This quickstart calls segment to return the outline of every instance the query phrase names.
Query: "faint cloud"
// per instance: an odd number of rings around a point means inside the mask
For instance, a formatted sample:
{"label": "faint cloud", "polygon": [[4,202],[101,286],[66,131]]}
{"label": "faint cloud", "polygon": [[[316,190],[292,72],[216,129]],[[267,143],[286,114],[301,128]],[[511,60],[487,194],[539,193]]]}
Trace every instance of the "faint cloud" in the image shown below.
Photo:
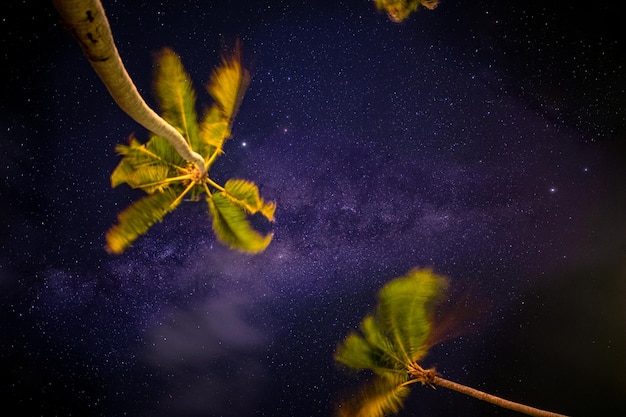
{"label": "faint cloud", "polygon": [[243,298],[226,297],[210,300],[193,308],[172,310],[165,322],[151,330],[147,338],[147,346],[143,359],[162,387],[158,391],[163,393],[158,400],[160,407],[153,412],[161,416],[189,416],[206,415],[235,416],[246,415],[258,406],[264,390],[266,375],[261,354],[267,340],[266,336],[247,322],[246,315],[250,313],[249,304]]}

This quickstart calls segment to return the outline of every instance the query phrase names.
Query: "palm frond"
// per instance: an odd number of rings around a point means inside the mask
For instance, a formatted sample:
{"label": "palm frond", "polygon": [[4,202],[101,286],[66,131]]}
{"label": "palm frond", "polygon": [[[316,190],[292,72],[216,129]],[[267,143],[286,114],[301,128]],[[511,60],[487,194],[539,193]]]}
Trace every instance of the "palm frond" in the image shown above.
{"label": "palm frond", "polygon": [[210,212],[213,218],[213,229],[218,239],[227,245],[231,248],[250,253],[257,253],[262,251],[268,246],[272,239],[273,235],[269,234],[264,236],[255,231],[248,221],[244,208],[223,192],[217,192],[207,198]]}
{"label": "palm frond", "polygon": [[162,220],[165,215],[171,211],[177,206],[178,202],[179,193],[171,188],[167,188],[162,192],[155,193],[147,196],[135,202],[121,213],[118,216],[118,223],[108,230],[106,237],[106,252],[119,254],[132,244],[137,237],[143,234],[155,223]]}
{"label": "palm frond", "polygon": [[447,287],[447,279],[434,273],[427,269],[413,269],[406,276],[392,280],[380,290],[378,301],[378,305],[375,316],[378,323],[392,343],[398,347],[409,363],[417,361],[425,355],[428,348],[428,339],[431,332],[433,309],[435,303],[440,301]]}
{"label": "palm frond", "polygon": [[258,187],[252,182],[241,179],[235,179],[227,181],[224,187],[226,192],[236,203],[241,205],[248,213],[252,214],[259,213],[261,214],[270,221],[274,221],[274,215],[276,208],[276,204],[273,202],[265,202],[260,196]]}
{"label": "palm frond", "polygon": [[190,76],[186,72],[179,57],[170,48],[164,48],[157,57],[157,67],[154,87],[155,93],[161,109],[163,118],[174,127],[177,128],[190,145],[197,141],[198,129],[196,110],[195,111],[196,97],[192,85]]}
{"label": "palm frond", "polygon": [[401,22],[408,18],[410,14],[418,10],[420,4],[430,10],[432,10],[436,8],[440,0],[373,0],[377,9],[385,11],[390,19],[395,22]]}
{"label": "palm frond", "polygon": [[145,166],[140,169],[134,169],[124,161],[122,160],[111,176],[111,182],[114,187],[122,183],[126,183],[133,188],[138,188],[143,189],[146,193],[151,194],[155,192],[160,191],[169,186],[170,172],[169,168],[161,165]]}
{"label": "palm frond", "polygon": [[241,51],[238,43],[233,55],[223,56],[221,65],[213,73],[206,87],[214,102],[213,106],[206,111],[200,124],[197,147],[198,152],[205,155],[208,166],[222,152],[223,143],[231,136],[231,125],[250,81],[249,73],[243,66],[241,60]]}
{"label": "palm frond", "polygon": [[357,370],[366,369],[374,369],[380,366],[379,364],[380,352],[378,351],[359,334],[356,332],[351,332],[340,345],[339,343],[333,358],[344,365]]}
{"label": "palm frond", "polygon": [[406,364],[401,353],[398,348],[388,337],[384,330],[374,316],[371,315],[364,318],[361,324],[360,329],[366,341],[375,351],[380,352],[378,358],[376,358],[376,368],[371,368],[374,372],[381,373],[381,370],[385,370],[382,373],[387,373],[399,370],[405,370]]}
{"label": "palm frond", "polygon": [[222,65],[215,70],[207,87],[208,91],[221,111],[225,119],[230,121],[234,118],[236,114],[244,94],[249,84],[249,74],[242,64],[241,49],[238,43],[233,54],[222,58]]}
{"label": "palm frond", "polygon": [[230,125],[231,121],[226,119],[218,107],[214,105],[205,112],[200,124],[198,137],[199,139],[198,144],[195,145],[198,152],[205,156],[205,162],[208,164],[218,156],[224,152],[222,150],[225,140],[229,138],[231,134]]}
{"label": "palm frond", "polygon": [[131,171],[142,169],[148,167],[162,167],[166,169],[173,175],[179,175],[185,162],[169,143],[164,139],[154,135],[147,144],[143,144],[136,139],[131,135],[128,145],[116,145],[116,152],[123,157],[122,159],[112,174],[111,179],[112,186],[115,187],[123,183],[128,183],[133,186],[128,180],[132,177]]}
{"label": "palm frond", "polygon": [[402,385],[408,378],[398,375],[393,378],[383,378],[377,377],[369,384],[355,397],[341,404],[336,413],[338,417],[381,417],[391,414],[397,414],[402,407],[405,399],[409,392],[408,388]]}
{"label": "palm frond", "polygon": [[145,145],[147,150],[153,154],[158,156],[164,162],[173,167],[184,167],[191,164],[185,160],[167,140],[160,136],[155,135],[151,135],[150,139]]}

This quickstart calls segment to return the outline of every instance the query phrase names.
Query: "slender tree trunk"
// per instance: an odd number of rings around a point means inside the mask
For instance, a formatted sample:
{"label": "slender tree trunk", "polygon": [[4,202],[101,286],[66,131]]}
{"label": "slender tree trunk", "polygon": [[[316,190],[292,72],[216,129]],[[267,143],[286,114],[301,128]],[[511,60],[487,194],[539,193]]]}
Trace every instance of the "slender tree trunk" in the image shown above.
{"label": "slender tree trunk", "polygon": [[561,414],[546,411],[503,399],[469,387],[435,376],[430,382],[435,385],[447,388],[471,396],[480,400],[486,401],[495,405],[532,416],[539,417],[567,417]]}
{"label": "slender tree trunk", "polygon": [[180,133],[151,109],[142,98],[125,68],[115,45],[107,18],[100,0],[51,0],[61,16],[67,29],[72,33],[79,43],[85,55],[115,101],[121,109],[137,122],[154,133],[168,140],[185,160],[195,163],[203,176],[207,172],[203,157],[193,151]]}

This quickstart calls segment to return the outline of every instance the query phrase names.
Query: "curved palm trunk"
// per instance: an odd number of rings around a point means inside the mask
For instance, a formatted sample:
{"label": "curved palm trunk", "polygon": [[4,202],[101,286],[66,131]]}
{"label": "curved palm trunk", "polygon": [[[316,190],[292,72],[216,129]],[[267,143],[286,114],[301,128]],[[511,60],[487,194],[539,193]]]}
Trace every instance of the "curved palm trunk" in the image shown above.
{"label": "curved palm trunk", "polygon": [[121,109],[137,122],[154,133],[168,140],[185,160],[196,164],[202,175],[206,174],[206,169],[203,157],[193,151],[180,133],[151,109],[142,98],[125,68],[115,46],[110,27],[100,0],[51,0],[61,16],[67,29],[73,34],[79,43],[85,55],[115,101]]}
{"label": "curved palm trunk", "polygon": [[546,411],[507,400],[501,398],[448,380],[436,376],[429,381],[429,382],[435,385],[447,388],[471,396],[480,400],[486,401],[495,405],[532,416],[539,417],[567,417],[561,414]]}

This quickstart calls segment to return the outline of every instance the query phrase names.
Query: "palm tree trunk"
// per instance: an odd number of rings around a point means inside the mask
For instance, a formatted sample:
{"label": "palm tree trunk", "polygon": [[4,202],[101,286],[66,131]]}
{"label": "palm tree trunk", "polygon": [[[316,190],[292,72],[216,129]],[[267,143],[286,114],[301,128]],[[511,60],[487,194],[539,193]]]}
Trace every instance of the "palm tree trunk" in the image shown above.
{"label": "palm tree trunk", "polygon": [[501,398],[448,380],[435,376],[430,382],[435,385],[443,387],[471,396],[480,400],[486,401],[495,405],[532,416],[539,417],[567,417],[561,414],[546,411],[507,400]]}
{"label": "palm tree trunk", "polygon": [[75,36],[88,60],[119,107],[137,122],[152,132],[168,140],[185,160],[196,164],[202,175],[206,174],[206,169],[203,157],[193,151],[180,133],[151,109],[142,98],[125,68],[115,45],[107,18],[100,0],[51,0],[61,16],[67,29]]}

